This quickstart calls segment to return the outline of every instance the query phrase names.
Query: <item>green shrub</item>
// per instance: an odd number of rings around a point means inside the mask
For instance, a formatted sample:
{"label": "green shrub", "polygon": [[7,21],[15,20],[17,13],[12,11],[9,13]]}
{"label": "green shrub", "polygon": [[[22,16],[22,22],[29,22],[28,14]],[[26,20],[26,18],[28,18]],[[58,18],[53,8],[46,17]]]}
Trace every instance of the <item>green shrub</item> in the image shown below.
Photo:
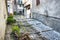
{"label": "green shrub", "polygon": [[9,13],[11,14],[7,17],[9,18],[13,18],[13,14]]}
{"label": "green shrub", "polygon": [[8,24],[15,23],[15,20],[11,18],[8,18],[7,21]]}
{"label": "green shrub", "polygon": [[20,34],[20,28],[16,25],[12,27],[12,32],[17,33],[18,37]]}
{"label": "green shrub", "polygon": [[7,19],[7,24],[11,24],[16,22],[16,20],[12,18],[14,17],[10,15]]}
{"label": "green shrub", "polygon": [[11,14],[9,14],[8,18],[13,18],[13,15]]}
{"label": "green shrub", "polygon": [[15,11],[14,14],[15,15],[18,13]]}
{"label": "green shrub", "polygon": [[8,18],[13,18],[13,16],[9,16]]}

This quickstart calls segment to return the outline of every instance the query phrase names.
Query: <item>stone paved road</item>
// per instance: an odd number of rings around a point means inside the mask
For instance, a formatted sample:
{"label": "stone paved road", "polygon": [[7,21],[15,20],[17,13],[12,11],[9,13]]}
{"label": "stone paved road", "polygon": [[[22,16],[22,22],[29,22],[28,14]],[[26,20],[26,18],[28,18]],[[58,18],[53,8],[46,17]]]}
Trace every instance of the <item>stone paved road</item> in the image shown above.
{"label": "stone paved road", "polygon": [[47,38],[49,40],[60,40],[60,33],[59,33],[55,31],[51,28],[38,21],[34,19],[26,19],[24,18],[21,20],[20,16],[16,16],[15,19],[19,19],[16,21],[21,21],[19,20],[23,21],[22,20],[26,21],[30,24],[31,24],[33,28],[39,32],[41,32],[39,33],[43,35],[42,36]]}
{"label": "stone paved road", "polygon": [[7,25],[7,26],[6,30],[7,28],[5,36],[5,40],[13,40],[10,36],[12,29],[11,31],[12,26],[11,25]]}
{"label": "stone paved road", "polygon": [[32,19],[27,19],[28,23],[33,25],[31,26],[37,30],[37,31],[42,32],[39,34],[43,34],[41,35],[47,38],[49,39],[47,40],[60,40],[60,33],[59,33],[55,31],[51,28],[48,26],[47,26],[40,22],[36,20]]}
{"label": "stone paved road", "polygon": [[[27,20],[24,18],[19,17],[21,16],[15,16],[15,20],[16,18],[17,22],[20,22],[17,24],[20,24],[20,32],[25,33],[29,33],[30,35],[28,36],[30,36],[32,40],[46,40],[48,39],[44,38],[41,36],[35,33],[38,32],[34,29],[32,27],[28,22],[27,24]],[[21,21],[21,25],[20,23]],[[23,26],[22,27],[22,25],[23,25]],[[26,25],[26,26],[25,27],[25,25]]]}

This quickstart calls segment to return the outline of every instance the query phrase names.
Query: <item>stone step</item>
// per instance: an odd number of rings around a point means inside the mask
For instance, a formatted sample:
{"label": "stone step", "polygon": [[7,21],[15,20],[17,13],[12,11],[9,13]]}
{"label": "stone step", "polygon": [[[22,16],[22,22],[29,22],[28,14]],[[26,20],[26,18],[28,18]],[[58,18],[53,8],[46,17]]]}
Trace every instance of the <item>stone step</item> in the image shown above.
{"label": "stone step", "polygon": [[44,37],[45,37],[49,40],[60,40],[60,33],[59,33],[55,31],[51,28],[48,26],[47,26],[40,22],[36,20],[33,21],[30,19],[26,21],[30,24],[32,24],[32,27],[38,31],[39,33],[40,31],[40,34]]}

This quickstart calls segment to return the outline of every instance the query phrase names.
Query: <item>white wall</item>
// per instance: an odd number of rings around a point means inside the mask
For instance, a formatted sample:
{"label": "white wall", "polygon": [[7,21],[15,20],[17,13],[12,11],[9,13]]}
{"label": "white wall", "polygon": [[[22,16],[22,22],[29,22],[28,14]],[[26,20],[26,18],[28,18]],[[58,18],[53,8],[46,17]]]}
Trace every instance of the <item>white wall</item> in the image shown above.
{"label": "white wall", "polygon": [[[32,0],[22,0],[24,5],[25,6],[26,6],[30,4],[30,8],[32,8]],[[30,18],[31,9],[27,10],[29,9],[26,9],[25,14],[26,14],[26,18]],[[24,4],[24,3],[25,3],[26,4]]]}
{"label": "white wall", "polygon": [[13,14],[13,10],[14,6],[13,8],[14,2],[13,0],[9,0],[11,1],[7,1],[8,6],[9,4],[8,11],[9,13]]}
{"label": "white wall", "polygon": [[[31,12],[32,14],[32,18],[34,18],[42,22],[46,25],[50,26],[51,27],[55,30],[59,32],[60,32],[60,0],[40,0],[40,3],[37,7],[36,4],[36,0],[32,0],[32,7]],[[49,14],[48,15],[48,16],[45,15]],[[46,13],[46,11],[47,11],[47,12]]]}
{"label": "white wall", "polygon": [[3,1],[4,0],[0,0],[0,40],[4,40],[5,32],[6,25],[7,13],[6,9],[5,0]]}
{"label": "white wall", "polygon": [[49,16],[57,17],[60,18],[60,0],[40,0],[40,5],[36,6],[36,0],[32,0],[32,10],[34,10],[34,12],[39,12],[41,14],[46,14],[45,11],[46,9],[48,12]]}

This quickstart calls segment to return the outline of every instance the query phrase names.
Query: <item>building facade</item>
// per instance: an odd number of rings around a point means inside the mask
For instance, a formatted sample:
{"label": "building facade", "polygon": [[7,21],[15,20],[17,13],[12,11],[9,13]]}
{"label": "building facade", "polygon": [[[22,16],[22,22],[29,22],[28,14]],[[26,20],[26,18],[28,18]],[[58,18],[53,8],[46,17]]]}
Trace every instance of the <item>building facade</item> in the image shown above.
{"label": "building facade", "polygon": [[22,0],[18,0],[18,5],[17,6],[18,12],[20,15],[24,15],[24,11],[23,13],[24,9],[24,3],[23,5]]}
{"label": "building facade", "polygon": [[5,33],[6,25],[7,13],[6,9],[6,5],[5,0],[0,0],[0,40],[4,40]]}
{"label": "building facade", "polygon": [[32,0],[23,0],[23,5],[24,3],[25,10],[24,15],[25,13],[26,18],[30,18],[31,12],[30,13],[32,6]]}
{"label": "building facade", "polygon": [[60,26],[60,0],[32,0],[32,7],[31,11],[32,15],[32,18],[36,19],[40,21],[46,25],[50,26],[51,27],[55,30],[59,32],[60,32],[60,28],[59,30]]}
{"label": "building facade", "polygon": [[13,14],[14,10],[14,0],[7,0],[8,12],[8,14]]}
{"label": "building facade", "polygon": [[21,15],[22,14],[23,16],[24,4],[23,5],[22,0],[14,0],[14,7],[13,5],[14,9],[14,13],[15,11],[17,15]]}

